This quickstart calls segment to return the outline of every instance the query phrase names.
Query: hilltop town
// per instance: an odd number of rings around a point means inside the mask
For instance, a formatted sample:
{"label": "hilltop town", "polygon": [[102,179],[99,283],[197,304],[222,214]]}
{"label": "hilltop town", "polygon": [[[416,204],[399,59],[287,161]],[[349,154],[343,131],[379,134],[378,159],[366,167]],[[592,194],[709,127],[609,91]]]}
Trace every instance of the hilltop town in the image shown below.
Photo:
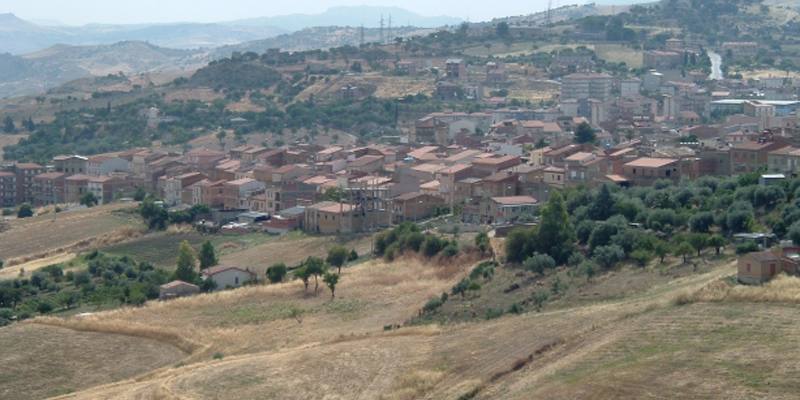
{"label": "hilltop town", "polygon": [[[198,66],[130,73],[108,70],[30,95],[0,100],[0,353],[0,398],[140,399],[213,398],[527,399],[532,398],[792,398],[797,392],[793,338],[800,335],[796,312],[800,289],[800,51],[792,37],[800,26],[800,9],[786,1],[670,1],[626,6],[563,6],[532,14],[437,28],[381,27],[318,27],[278,38],[293,50],[271,48],[278,39],[218,47],[212,60],[180,53]],[[143,45],[127,41],[112,48],[141,49]],[[36,57],[72,54],[66,47]]]}

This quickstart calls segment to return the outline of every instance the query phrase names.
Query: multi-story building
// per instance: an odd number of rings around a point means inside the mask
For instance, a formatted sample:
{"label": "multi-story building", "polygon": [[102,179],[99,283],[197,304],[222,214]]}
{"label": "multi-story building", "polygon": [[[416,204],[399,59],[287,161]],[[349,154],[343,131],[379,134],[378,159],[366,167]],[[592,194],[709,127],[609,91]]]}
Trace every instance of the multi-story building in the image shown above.
{"label": "multi-story building", "polygon": [[51,172],[35,176],[33,181],[34,193],[34,198],[33,205],[40,206],[58,204],[65,202],[65,180],[67,176],[64,172]]}
{"label": "multi-story building", "polygon": [[16,179],[16,175],[13,173],[5,171],[0,171],[0,207],[13,207],[16,203],[16,196],[17,190]]}
{"label": "multi-story building", "polygon": [[623,167],[623,176],[635,185],[645,186],[649,186],[659,180],[665,179],[675,181],[679,180],[680,176],[679,160],[667,158],[653,158],[643,157],[627,163]]}
{"label": "multi-story building", "polygon": [[445,64],[445,71],[447,79],[456,80],[465,80],[468,78],[466,64],[463,59],[448,59]]}
{"label": "multi-story building", "polygon": [[239,209],[248,208],[248,198],[257,192],[265,190],[265,184],[249,178],[243,178],[234,181],[226,182],[223,186],[223,205],[225,209]]}
{"label": "multi-story building", "polygon": [[32,163],[17,163],[14,167],[16,178],[17,191],[16,200],[17,204],[28,203],[32,203],[34,199],[33,188],[33,179],[35,176],[46,172],[46,168],[38,164]]}
{"label": "multi-story building", "polygon": [[563,78],[561,90],[561,99],[566,100],[570,99],[575,100],[585,100],[592,99],[601,101],[605,101],[611,98],[614,82],[612,77],[606,74],[590,73],[570,74]]}
{"label": "multi-story building", "polygon": [[67,176],[77,174],[87,174],[87,169],[88,159],[89,158],[77,155],[61,155],[53,158],[54,167],[56,172],[60,172],[66,174]]}
{"label": "multi-story building", "polygon": [[748,141],[734,144],[730,151],[730,156],[731,166],[730,170],[733,175],[738,174],[754,172],[763,168],[767,168],[769,160],[769,153],[773,151],[787,146],[787,144],[782,142],[768,141]]}

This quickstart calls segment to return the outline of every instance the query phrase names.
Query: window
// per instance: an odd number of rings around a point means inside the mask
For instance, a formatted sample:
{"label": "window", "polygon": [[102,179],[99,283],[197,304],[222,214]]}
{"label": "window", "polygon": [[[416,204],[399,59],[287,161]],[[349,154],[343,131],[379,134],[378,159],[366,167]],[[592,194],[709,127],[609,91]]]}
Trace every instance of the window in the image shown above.
{"label": "window", "polygon": [[237,275],[235,278],[235,284],[238,285],[239,283],[239,278]]}

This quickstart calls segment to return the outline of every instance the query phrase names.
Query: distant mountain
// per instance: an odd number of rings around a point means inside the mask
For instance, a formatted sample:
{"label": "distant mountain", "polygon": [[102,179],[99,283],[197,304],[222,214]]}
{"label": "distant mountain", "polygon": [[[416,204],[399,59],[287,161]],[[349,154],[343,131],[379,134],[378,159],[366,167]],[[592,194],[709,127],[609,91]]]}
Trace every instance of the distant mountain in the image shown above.
{"label": "distant mountain", "polygon": [[41,25],[20,19],[13,14],[0,14],[0,53],[22,54],[38,51],[59,44],[80,46],[87,45],[104,45],[125,41],[142,41],[151,43],[157,46],[181,49],[213,48],[266,39],[312,27],[333,26],[355,26],[377,27],[382,14],[388,31],[390,15],[394,26],[438,27],[460,23],[460,19],[449,17],[432,17],[424,16],[396,7],[376,7],[361,6],[332,8],[321,14],[299,14],[216,23],[178,23],[122,25],[93,24],[81,26]]}
{"label": "distant mountain", "polygon": [[380,26],[380,20],[383,16],[385,26],[388,26],[390,15],[393,27],[410,26],[426,28],[435,28],[447,25],[455,25],[463,21],[461,19],[447,16],[425,16],[397,7],[353,6],[349,7],[333,7],[320,14],[298,14],[270,17],[265,17],[236,21],[230,23],[237,26],[271,26],[290,31],[296,31],[311,27],[338,26],[346,26],[355,27],[362,26],[376,28]]}
{"label": "distant mountain", "polygon": [[74,45],[105,45],[125,41],[145,41],[163,47],[185,49],[208,48],[273,37],[287,32],[281,29],[263,25],[210,24],[189,23],[122,25],[106,25],[94,24],[77,27],[65,26],[48,26],[38,25],[21,19],[12,14],[0,14],[0,53],[23,54],[44,49],[57,44]]}
{"label": "distant mountain", "polygon": [[41,51],[21,56],[0,53],[0,98],[40,93],[76,79],[88,77],[122,73],[128,75],[154,71],[179,71],[184,69],[193,70],[203,66],[208,62],[207,52],[195,50],[183,50],[162,48],[145,42],[127,41],[109,45],[89,46],[79,46],[57,45]]}

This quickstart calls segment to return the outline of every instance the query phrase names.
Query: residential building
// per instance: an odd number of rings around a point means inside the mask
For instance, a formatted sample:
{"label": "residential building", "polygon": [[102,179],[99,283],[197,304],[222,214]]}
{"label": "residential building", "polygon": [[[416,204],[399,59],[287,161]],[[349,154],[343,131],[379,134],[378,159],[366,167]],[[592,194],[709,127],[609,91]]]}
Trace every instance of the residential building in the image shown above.
{"label": "residential building", "polygon": [[222,266],[215,266],[202,271],[202,278],[206,280],[210,280],[214,282],[216,289],[214,290],[223,290],[240,287],[245,284],[257,281],[257,275],[248,269],[243,269],[238,267]]}
{"label": "residential building", "polygon": [[114,156],[99,155],[97,156],[93,156],[88,158],[86,170],[86,175],[97,176],[108,175],[115,172],[131,172],[131,166],[129,161],[123,158]]}
{"label": "residential building", "polygon": [[364,215],[357,210],[355,206],[348,204],[326,201],[306,207],[305,209],[304,230],[311,233],[326,234],[352,233],[361,231],[364,224]]}
{"label": "residential building", "polygon": [[79,203],[84,194],[88,192],[88,184],[90,176],[83,174],[77,174],[65,178],[65,203]]}
{"label": "residential building", "polygon": [[614,84],[613,77],[607,74],[587,73],[576,73],[564,77],[562,82],[561,91],[561,99],[584,100],[593,99],[601,101],[605,101],[610,99]]}
{"label": "residential building", "polygon": [[653,158],[643,157],[627,163],[623,167],[623,174],[629,181],[635,185],[647,186],[651,185],[658,180],[665,179],[676,181],[680,179],[679,160],[667,158]]}
{"label": "residential building", "polygon": [[46,172],[46,167],[33,163],[18,163],[13,166],[16,176],[16,186],[17,184],[16,201],[17,204],[28,203],[32,203],[34,199],[33,190],[33,181],[34,177]]}
{"label": "residential building", "polygon": [[266,190],[265,189],[265,184],[250,178],[244,178],[227,182],[223,184],[223,207],[226,209],[244,209],[249,207],[248,200],[254,193]]}
{"label": "residential building", "polygon": [[89,158],[77,155],[60,155],[53,158],[53,162],[55,171],[63,173],[67,176],[77,174],[87,174],[88,159]]}
{"label": "residential building", "polygon": [[780,148],[786,147],[786,142],[768,141],[749,141],[734,144],[730,150],[731,170],[731,174],[740,174],[754,172],[760,169],[768,167],[769,157],[769,153]]}
{"label": "residential building", "polygon": [[0,170],[0,207],[12,207],[16,205],[16,194],[17,190],[16,179],[16,174],[9,172]]}
{"label": "residential building", "polygon": [[487,203],[481,217],[484,223],[500,225],[513,222],[523,216],[533,216],[538,206],[538,201],[534,198],[530,196],[512,196],[508,197],[491,197]]}
{"label": "residential building", "polygon": [[200,293],[200,288],[196,285],[178,280],[159,286],[159,300],[165,301],[181,297],[185,297],[195,295]]}
{"label": "residential building", "polygon": [[33,181],[34,193],[34,199],[33,204],[36,206],[43,206],[47,205],[60,204],[65,202],[65,184],[66,174],[62,172],[51,172],[35,176]]}
{"label": "residential building", "polygon": [[786,248],[784,249],[776,249],[744,254],[739,256],[737,277],[739,282],[747,284],[761,284],[767,282],[780,273],[797,274],[799,265],[796,248]]}
{"label": "residential building", "polygon": [[400,223],[408,221],[416,222],[433,216],[436,209],[445,205],[444,201],[441,197],[419,192],[412,192],[404,194],[392,199],[392,217],[393,223]]}

